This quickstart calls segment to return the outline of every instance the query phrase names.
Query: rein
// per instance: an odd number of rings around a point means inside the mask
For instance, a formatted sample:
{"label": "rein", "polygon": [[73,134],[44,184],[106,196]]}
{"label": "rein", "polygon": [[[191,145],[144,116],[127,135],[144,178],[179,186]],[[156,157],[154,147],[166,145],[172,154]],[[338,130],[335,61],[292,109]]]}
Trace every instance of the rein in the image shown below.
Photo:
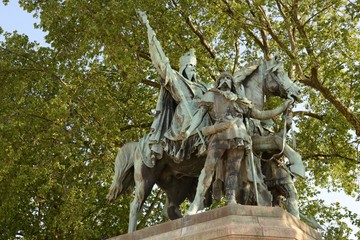
{"label": "rein", "polygon": [[286,116],[288,115],[288,111],[286,111],[284,119],[283,135],[282,149],[281,152],[273,155],[269,160],[269,161],[275,159],[277,157],[278,157],[283,154],[285,148],[287,133],[286,134],[287,129],[286,124]]}
{"label": "rein", "polygon": [[287,166],[285,165],[283,160],[281,160],[281,158],[278,159],[279,156],[283,155],[286,143],[287,131],[286,122],[289,115],[289,109],[285,112],[284,116],[283,139],[282,145],[282,149],[280,153],[276,154],[273,155],[268,161],[274,160],[275,161],[279,164],[277,165],[281,167],[291,175],[293,175]]}

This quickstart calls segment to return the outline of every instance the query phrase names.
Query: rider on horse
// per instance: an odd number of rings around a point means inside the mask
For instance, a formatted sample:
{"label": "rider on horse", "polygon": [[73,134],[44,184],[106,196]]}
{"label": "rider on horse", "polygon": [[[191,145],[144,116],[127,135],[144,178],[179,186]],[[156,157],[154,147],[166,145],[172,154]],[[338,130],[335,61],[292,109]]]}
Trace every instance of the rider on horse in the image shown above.
{"label": "rider on horse", "polygon": [[[145,14],[141,14],[142,18],[147,27],[148,32],[149,48],[151,59],[153,64],[161,78],[161,88],[156,108],[156,112],[149,136],[148,142],[150,150],[150,156],[151,162],[144,163],[150,167],[154,166],[156,159],[161,159],[164,150],[172,157],[175,162],[181,162],[185,158],[189,158],[192,153],[197,150],[199,145],[204,145],[205,141],[202,137],[200,132],[196,133],[193,138],[183,141],[179,134],[190,125],[191,119],[198,107],[198,102],[194,99],[200,99],[203,94],[208,90],[208,85],[196,80],[196,58],[193,48],[180,58],[180,70],[176,71],[172,69],[168,59],[163,51],[159,42],[153,30],[149,24]],[[205,119],[203,124],[208,125]]]}

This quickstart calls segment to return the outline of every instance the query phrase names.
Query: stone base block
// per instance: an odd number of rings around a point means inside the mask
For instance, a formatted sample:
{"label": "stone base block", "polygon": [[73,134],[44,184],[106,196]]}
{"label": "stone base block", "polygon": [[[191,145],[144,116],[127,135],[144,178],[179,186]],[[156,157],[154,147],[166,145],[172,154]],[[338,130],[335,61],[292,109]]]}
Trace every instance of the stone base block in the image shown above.
{"label": "stone base block", "polygon": [[136,240],[140,239],[153,240],[170,240],[179,239],[184,240],[231,239],[242,239],[253,240],[257,239],[270,240],[307,240],[322,239],[321,235],[316,231],[301,221],[297,219],[279,207],[267,207],[236,205],[229,205],[224,207],[218,208],[191,216],[187,216],[182,218],[136,231],[132,233],[126,234],[111,238],[111,240]]}

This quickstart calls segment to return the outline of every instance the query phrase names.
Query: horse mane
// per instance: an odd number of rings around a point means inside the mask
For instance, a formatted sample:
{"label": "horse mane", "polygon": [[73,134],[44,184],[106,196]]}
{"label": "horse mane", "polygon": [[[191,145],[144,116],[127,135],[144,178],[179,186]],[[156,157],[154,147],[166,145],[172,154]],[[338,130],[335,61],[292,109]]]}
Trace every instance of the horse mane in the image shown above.
{"label": "horse mane", "polygon": [[238,71],[234,73],[234,81],[238,84],[243,83],[241,84],[246,85],[248,82],[259,69],[261,67],[265,67],[265,71],[276,69],[283,64],[282,63],[282,62],[278,60],[277,56],[274,57],[267,61],[266,60],[258,61],[253,62],[247,65]]}
{"label": "horse mane", "polygon": [[241,84],[246,85],[248,81],[249,81],[259,68],[261,63],[257,62],[256,63],[250,64],[244,67],[238,71],[234,73],[234,82],[237,84]]}

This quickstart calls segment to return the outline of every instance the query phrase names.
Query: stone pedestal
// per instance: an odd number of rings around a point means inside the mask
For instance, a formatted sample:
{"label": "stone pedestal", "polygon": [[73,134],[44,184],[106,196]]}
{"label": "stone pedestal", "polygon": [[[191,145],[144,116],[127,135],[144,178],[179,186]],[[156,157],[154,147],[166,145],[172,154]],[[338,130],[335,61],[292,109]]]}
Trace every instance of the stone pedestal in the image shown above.
{"label": "stone pedestal", "polygon": [[305,240],[322,239],[321,235],[316,231],[304,223],[294,217],[279,207],[265,207],[237,205],[230,205],[191,216],[187,216],[183,218],[139,230],[130,234],[126,234],[111,238],[111,240],[135,240],[139,239],[154,240],[156,239],[171,240],[179,239],[184,240],[226,239],[244,239],[253,240],[257,239],[280,240],[284,240],[288,239],[295,240]]}

